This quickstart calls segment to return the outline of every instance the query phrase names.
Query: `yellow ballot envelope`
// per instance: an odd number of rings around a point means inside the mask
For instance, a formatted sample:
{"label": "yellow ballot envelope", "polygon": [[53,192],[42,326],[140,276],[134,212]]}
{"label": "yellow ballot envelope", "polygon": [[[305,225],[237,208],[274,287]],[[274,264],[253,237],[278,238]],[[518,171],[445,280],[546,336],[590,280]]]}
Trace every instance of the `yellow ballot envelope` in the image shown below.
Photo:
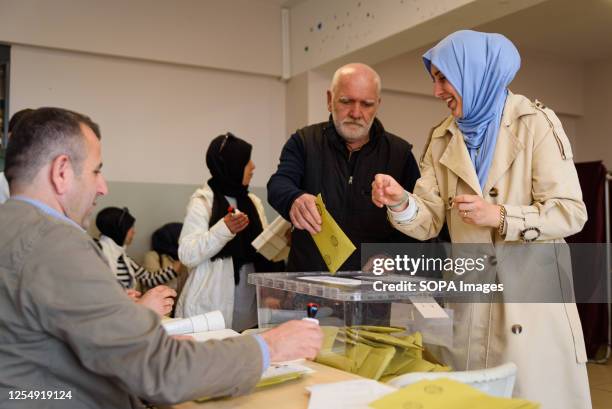
{"label": "yellow ballot envelope", "polygon": [[332,217],[327,211],[322,199],[321,194],[318,194],[315,203],[322,220],[321,232],[312,235],[315,243],[329,271],[334,274],[346,260],[356,249],[354,245],[346,235],[340,228]]}
{"label": "yellow ballot envelope", "polygon": [[432,409],[538,409],[541,405],[526,400],[496,397],[488,395],[468,385],[448,379],[440,379],[430,381],[424,380],[400,389],[368,404],[370,407],[376,409],[407,408]]}

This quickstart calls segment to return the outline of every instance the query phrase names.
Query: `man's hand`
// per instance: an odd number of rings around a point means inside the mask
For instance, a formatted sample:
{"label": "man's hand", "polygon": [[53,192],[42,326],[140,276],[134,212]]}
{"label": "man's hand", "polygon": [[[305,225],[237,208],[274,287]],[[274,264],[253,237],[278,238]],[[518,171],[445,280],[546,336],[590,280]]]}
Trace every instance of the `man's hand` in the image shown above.
{"label": "man's hand", "polygon": [[270,358],[271,362],[277,362],[305,358],[310,359],[314,359],[321,348],[323,340],[323,333],[320,327],[315,323],[307,321],[301,321],[293,320],[280,325],[277,327],[260,334],[267,344],[270,351]]}
{"label": "man's hand", "polygon": [[126,289],[126,293],[130,299],[131,299],[136,302],[140,299],[141,295],[142,294],[138,291],[133,289]]}
{"label": "man's hand", "polygon": [[[365,265],[363,266],[361,271],[365,273],[370,273],[376,275],[389,274],[393,274],[395,271],[395,269],[385,269],[384,266],[384,260],[389,259],[393,260],[393,258],[386,254],[377,254],[372,256],[367,260]],[[374,264],[376,259],[383,260],[381,264],[383,267],[377,267],[375,268]]]}
{"label": "man's hand", "polygon": [[[400,203],[405,197],[405,189],[392,177],[385,174],[376,174],[373,182],[372,183],[372,200],[374,204],[380,208],[386,205],[394,205]],[[403,208],[393,209],[396,211],[403,211],[408,205],[407,200]]]}
{"label": "man's hand", "polygon": [[307,193],[305,193],[294,200],[290,210],[290,219],[295,228],[302,230],[307,230],[310,234],[315,234],[321,231],[321,225],[322,223],[320,215],[315,204],[316,197]]}
{"label": "man's hand", "polygon": [[174,298],[177,294],[175,290],[164,285],[160,285],[148,291],[138,300],[136,302],[152,310],[162,316],[166,315],[171,312],[174,302]]}
{"label": "man's hand", "polygon": [[472,224],[479,226],[490,227],[496,228],[499,226],[501,214],[499,205],[492,204],[485,201],[484,199],[477,195],[457,195],[453,201],[453,206],[456,206],[460,216],[465,223]]}
{"label": "man's hand", "polygon": [[248,226],[249,222],[248,216],[244,213],[228,213],[223,219],[229,230],[234,234],[236,234],[243,230]]}

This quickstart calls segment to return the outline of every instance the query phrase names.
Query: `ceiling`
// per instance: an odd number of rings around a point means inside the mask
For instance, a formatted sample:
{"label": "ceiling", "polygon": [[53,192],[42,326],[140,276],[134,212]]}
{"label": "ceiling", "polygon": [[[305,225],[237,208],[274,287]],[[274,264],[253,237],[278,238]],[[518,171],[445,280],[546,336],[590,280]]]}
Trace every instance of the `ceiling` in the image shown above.
{"label": "ceiling", "polygon": [[307,1],[308,0],[257,0],[259,1],[263,4],[269,4],[276,5],[283,8],[290,8],[296,5],[297,4]]}
{"label": "ceiling", "polygon": [[[565,57],[569,60],[578,61],[594,61],[612,58],[612,0],[549,0],[537,5],[480,26],[475,29],[490,32],[497,32],[505,34],[519,47],[552,55]],[[284,8],[290,8],[308,0],[259,0],[263,4],[274,4]]]}
{"label": "ceiling", "polygon": [[502,33],[508,37],[520,48],[527,48],[531,50],[564,57],[569,60],[593,62],[599,60],[612,58],[612,0],[550,0],[545,2],[499,19],[478,27],[482,31]]}

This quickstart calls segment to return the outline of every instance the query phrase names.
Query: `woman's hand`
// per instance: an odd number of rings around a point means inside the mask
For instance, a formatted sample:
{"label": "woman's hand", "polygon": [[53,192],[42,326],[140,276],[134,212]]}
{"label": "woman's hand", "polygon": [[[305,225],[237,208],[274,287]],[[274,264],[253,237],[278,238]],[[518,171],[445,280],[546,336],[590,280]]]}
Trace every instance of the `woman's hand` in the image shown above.
{"label": "woman's hand", "polygon": [[249,222],[248,216],[244,213],[228,213],[223,219],[226,225],[231,232],[231,233],[236,234],[242,231],[248,226]]}
{"label": "woman's hand", "polygon": [[182,266],[182,262],[181,264],[180,260],[173,260],[172,265],[173,270],[178,273],[181,270]]}
{"label": "woman's hand", "polygon": [[[372,183],[372,200],[374,204],[380,208],[386,205],[394,205],[399,203],[405,199],[405,189],[392,177],[385,174],[376,174],[373,182]],[[396,211],[403,211],[408,205],[407,200],[403,208],[393,209]]]}
{"label": "woman's hand", "polygon": [[499,205],[492,204],[485,201],[484,199],[477,195],[457,195],[453,201],[453,206],[456,206],[460,216],[465,223],[472,224],[479,226],[496,228],[499,227],[501,210]]}

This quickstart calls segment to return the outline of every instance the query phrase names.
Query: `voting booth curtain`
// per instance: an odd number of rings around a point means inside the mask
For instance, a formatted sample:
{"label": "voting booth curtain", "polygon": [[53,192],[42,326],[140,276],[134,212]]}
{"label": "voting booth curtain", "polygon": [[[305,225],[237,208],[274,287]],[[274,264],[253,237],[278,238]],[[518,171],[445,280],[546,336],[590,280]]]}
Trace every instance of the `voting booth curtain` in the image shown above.
{"label": "voting booth curtain", "polygon": [[[610,182],[606,179],[607,171],[601,160],[576,164],[584,201],[586,205],[588,214],[588,220],[581,232],[567,238],[570,243],[606,243],[605,202],[605,184]],[[595,303],[578,303],[578,309],[583,329],[587,352],[589,359],[598,359],[598,351],[603,351],[608,343],[608,330],[610,323],[607,304]],[[600,258],[587,260],[573,257],[572,261],[575,285],[610,285],[610,283],[600,283],[585,279],[584,275],[591,271],[595,271],[602,266],[596,266],[595,263],[607,263],[606,255],[602,254]]]}

